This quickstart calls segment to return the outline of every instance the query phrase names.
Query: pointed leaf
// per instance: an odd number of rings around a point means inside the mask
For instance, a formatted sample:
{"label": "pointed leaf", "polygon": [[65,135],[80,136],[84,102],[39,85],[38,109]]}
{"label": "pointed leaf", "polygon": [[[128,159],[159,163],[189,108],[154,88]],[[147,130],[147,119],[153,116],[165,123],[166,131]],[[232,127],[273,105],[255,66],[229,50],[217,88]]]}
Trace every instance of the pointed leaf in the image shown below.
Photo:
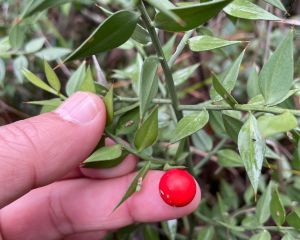
{"label": "pointed leaf", "polygon": [[113,14],[100,24],[98,28],[70,55],[64,61],[69,61],[89,56],[112,49],[117,47],[121,45],[127,41],[132,35],[136,27],[139,16],[137,13],[125,10],[117,12]]}
{"label": "pointed leaf", "polygon": [[173,73],[173,77],[175,86],[179,86],[179,85],[184,83],[193,75],[195,71],[199,66],[201,64],[194,64],[192,65],[178,70]]}
{"label": "pointed leaf", "polygon": [[66,92],[68,96],[70,96],[77,91],[79,91],[81,85],[84,80],[86,71],[86,62],[84,61],[79,67],[71,76],[67,83],[66,88]]}
{"label": "pointed leaf", "polygon": [[209,115],[207,111],[203,109],[203,111],[191,114],[182,118],[177,124],[171,139],[171,143],[174,143],[184,138],[189,136],[198,131],[206,125],[209,119]]}
{"label": "pointed leaf", "polygon": [[50,48],[46,48],[40,51],[35,53],[34,55],[42,59],[47,61],[51,61],[59,59],[70,53],[71,51],[70,49],[57,47],[48,47]]}
{"label": "pointed leaf", "polygon": [[227,91],[223,85],[220,82],[217,77],[218,76],[213,75],[213,86],[215,90],[233,109],[235,105],[238,104],[238,103],[233,96],[229,93]]}
{"label": "pointed leaf", "polygon": [[248,176],[255,193],[256,193],[263,163],[265,150],[265,142],[260,133],[258,127],[257,121],[254,116],[251,114],[241,129],[238,136],[238,148],[246,170]]}
{"label": "pointed leaf", "polygon": [[217,152],[218,159],[218,163],[223,167],[240,167],[244,166],[244,164],[239,154],[234,151],[230,149],[222,149]]}
{"label": "pointed leaf", "polygon": [[105,103],[107,116],[106,119],[107,125],[108,125],[112,124],[114,115],[114,110],[113,93],[113,85],[112,85],[107,93],[103,99],[104,103]]}
{"label": "pointed leaf", "polygon": [[225,6],[224,10],[228,15],[239,18],[254,20],[281,20],[281,19],[277,17],[249,1],[245,0],[236,0],[229,4],[226,8]]}
{"label": "pointed leaf", "polygon": [[[238,77],[239,71],[242,61],[245,51],[245,49],[233,63],[230,68],[226,71],[225,76],[224,78],[220,79],[220,81],[223,86],[228,93],[231,93],[236,83]],[[222,100],[222,97],[219,95],[218,94],[214,88],[211,88],[210,95],[213,100],[218,101],[218,100]]]}
{"label": "pointed leaf", "polygon": [[227,133],[233,141],[238,142],[238,135],[242,126],[243,126],[243,122],[237,119],[225,114],[222,114],[223,121],[225,129]]}
{"label": "pointed leaf", "polygon": [[157,58],[157,57],[152,56],[147,58],[146,58],[143,64],[142,69],[140,76],[139,92],[140,108],[140,117],[143,119],[144,116],[153,99],[156,95],[158,90],[158,78],[156,74],[159,62]]}
{"label": "pointed leaf", "polygon": [[172,8],[173,9],[169,9],[180,18],[185,24],[182,26],[167,15],[161,12],[157,13],[155,17],[155,23],[158,28],[168,31],[176,32],[187,31],[197,27],[217,15],[225,6],[231,2],[231,0],[217,0],[215,1],[202,3],[189,6]]}
{"label": "pointed leaf", "polygon": [[127,134],[133,133],[138,127],[140,117],[139,113],[139,109],[140,108],[136,107],[135,108],[125,113],[119,118],[116,128],[116,132],[118,135]]}
{"label": "pointed leaf", "polygon": [[285,221],[286,213],[283,205],[278,192],[278,191],[277,187],[273,192],[272,194],[272,198],[270,206],[271,214],[273,219],[278,226],[281,226],[284,222]]}
{"label": "pointed leaf", "polygon": [[201,35],[203,36],[198,36],[190,38],[188,41],[189,46],[192,51],[198,52],[202,51],[206,51],[214,49],[220,48],[231,45],[240,43],[243,41],[231,41],[206,35]]}
{"label": "pointed leaf", "polygon": [[92,67],[88,66],[85,74],[85,77],[82,83],[79,88],[80,91],[84,91],[94,93],[96,92],[95,84],[94,81],[91,68]]}
{"label": "pointed leaf", "polygon": [[48,100],[37,101],[33,101],[27,102],[28,104],[39,105],[44,106],[48,106],[55,107],[55,108],[59,106],[62,102],[60,98],[56,98]]}
{"label": "pointed leaf", "polygon": [[135,177],[130,184],[126,192],[123,196],[122,198],[113,211],[114,211],[123,203],[136,192],[137,192],[140,190],[142,182],[150,168],[151,164],[151,163],[149,160],[139,171]]}
{"label": "pointed leaf", "polygon": [[259,199],[257,203],[256,212],[256,217],[258,221],[260,224],[264,224],[270,217],[270,206],[272,190],[272,183],[270,182],[267,188],[263,193]]}
{"label": "pointed leaf", "polygon": [[37,76],[27,69],[23,69],[22,73],[27,79],[29,81],[33,84],[41,89],[45,90],[46,91],[56,95],[57,94],[56,90],[55,90],[49,86],[44,82]]}
{"label": "pointed leaf", "polygon": [[263,0],[266,2],[274,6],[283,11],[287,12],[287,11],[284,6],[282,2],[280,1],[282,0]]}
{"label": "pointed leaf", "polygon": [[32,53],[40,50],[43,46],[45,42],[45,38],[43,37],[39,37],[41,38],[37,38],[30,41],[25,45],[25,49],[26,53]]}
{"label": "pointed leaf", "polygon": [[[82,167],[89,168],[108,168],[113,167],[121,163],[124,158],[124,156],[122,150],[122,146],[118,144],[115,145],[107,146],[102,147],[94,152],[94,153],[83,162]],[[127,155],[127,153],[124,154]]]}
{"label": "pointed leaf", "polygon": [[158,109],[156,106],[155,108],[150,114],[137,131],[134,140],[134,144],[138,151],[141,151],[150,146],[154,144],[157,139],[158,133]]}
{"label": "pointed leaf", "polygon": [[293,211],[289,213],[286,218],[288,224],[298,230],[300,230],[300,215],[297,211]]}
{"label": "pointed leaf", "polygon": [[215,233],[215,229],[211,226],[209,227],[205,227],[200,230],[197,236],[197,240],[213,240]]}
{"label": "pointed leaf", "polygon": [[60,92],[61,86],[60,82],[56,74],[49,64],[48,63],[47,61],[44,61],[44,69],[48,82],[52,88],[53,88],[58,92]]}
{"label": "pointed leaf", "polygon": [[293,81],[294,68],[293,67],[293,31],[290,31],[288,35],[281,43],[276,50],[272,55],[269,60],[263,67],[259,75],[259,84],[261,92],[264,97],[266,104],[272,104],[276,102],[285,96],[289,91],[292,85]]}
{"label": "pointed leaf", "polygon": [[278,115],[265,115],[258,118],[258,123],[260,131],[264,137],[268,137],[275,134],[289,131],[297,127],[297,120],[294,115],[291,112],[287,111],[285,113]]}

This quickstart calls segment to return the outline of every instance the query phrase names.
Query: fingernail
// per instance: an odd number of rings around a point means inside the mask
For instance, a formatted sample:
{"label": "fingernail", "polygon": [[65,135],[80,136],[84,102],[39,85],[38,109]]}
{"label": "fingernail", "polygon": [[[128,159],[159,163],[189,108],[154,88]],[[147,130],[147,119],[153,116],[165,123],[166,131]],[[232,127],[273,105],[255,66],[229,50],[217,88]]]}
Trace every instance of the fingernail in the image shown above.
{"label": "fingernail", "polygon": [[64,102],[59,108],[54,111],[59,114],[62,119],[73,122],[82,124],[87,123],[93,120],[99,113],[99,109],[97,108],[96,99],[90,94],[82,92],[77,92]]}

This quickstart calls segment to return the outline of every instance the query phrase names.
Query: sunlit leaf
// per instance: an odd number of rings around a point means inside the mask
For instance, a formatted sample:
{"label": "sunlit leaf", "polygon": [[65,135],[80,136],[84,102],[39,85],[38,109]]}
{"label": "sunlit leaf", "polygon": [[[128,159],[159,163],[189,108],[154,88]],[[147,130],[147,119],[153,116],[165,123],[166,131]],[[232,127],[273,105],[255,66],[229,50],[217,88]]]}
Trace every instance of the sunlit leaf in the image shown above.
{"label": "sunlit leaf", "polygon": [[297,120],[293,114],[288,111],[284,113],[277,115],[265,115],[258,118],[258,124],[260,131],[264,137],[268,137],[275,134],[289,131],[297,127]]}
{"label": "sunlit leaf", "polygon": [[103,99],[104,103],[105,103],[107,116],[106,119],[107,125],[108,125],[112,124],[114,115],[114,105],[113,96],[114,90],[113,85],[112,85],[107,93]]}
{"label": "sunlit leaf", "polygon": [[163,12],[159,12],[155,17],[155,23],[158,28],[169,31],[178,32],[190,30],[199,26],[215,16],[228,4],[232,1],[230,0],[216,0],[216,1],[201,3],[183,7],[178,7],[170,9],[176,15],[184,22],[184,26],[175,21]]}
{"label": "sunlit leaf", "polygon": [[227,14],[232,16],[234,17],[247,19],[256,20],[279,20],[281,19],[277,17],[262,8],[251,2],[247,0],[236,0],[229,4],[226,8],[225,6],[224,10]]}
{"label": "sunlit leaf", "polygon": [[231,45],[241,43],[241,41],[231,41],[206,35],[201,35],[203,36],[198,36],[190,38],[188,41],[189,46],[191,50],[196,52],[212,50],[215,49],[220,48]]}
{"label": "sunlit leaf", "polygon": [[184,138],[189,136],[198,131],[206,125],[209,119],[209,115],[207,111],[203,110],[204,111],[194,113],[186,116],[181,119],[177,124],[171,139],[171,143],[174,143]]}
{"label": "sunlit leaf", "polygon": [[48,82],[52,88],[53,88],[58,92],[59,92],[61,88],[61,84],[56,74],[49,64],[48,63],[47,61],[44,61],[44,69]]}

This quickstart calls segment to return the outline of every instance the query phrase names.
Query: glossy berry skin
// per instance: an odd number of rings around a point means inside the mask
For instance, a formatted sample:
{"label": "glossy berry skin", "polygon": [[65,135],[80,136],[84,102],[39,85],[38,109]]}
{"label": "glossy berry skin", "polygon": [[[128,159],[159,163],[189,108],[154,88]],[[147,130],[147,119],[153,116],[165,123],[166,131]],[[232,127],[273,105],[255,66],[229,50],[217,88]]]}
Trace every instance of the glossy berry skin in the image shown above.
{"label": "glossy berry skin", "polygon": [[161,198],[169,205],[175,207],[183,207],[190,203],[194,199],[196,192],[196,184],[194,179],[186,170],[178,169],[171,169],[164,174],[160,180],[159,186],[159,190]]}

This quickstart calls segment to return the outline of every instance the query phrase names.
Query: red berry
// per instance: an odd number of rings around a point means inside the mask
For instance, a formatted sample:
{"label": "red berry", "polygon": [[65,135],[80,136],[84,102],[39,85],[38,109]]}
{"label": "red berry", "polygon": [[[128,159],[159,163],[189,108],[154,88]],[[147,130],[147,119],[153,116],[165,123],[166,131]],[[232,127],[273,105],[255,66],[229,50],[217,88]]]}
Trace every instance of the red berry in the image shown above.
{"label": "red berry", "polygon": [[194,179],[186,170],[178,169],[171,169],[164,174],[160,180],[159,187],[160,194],[163,200],[169,205],[176,207],[181,207],[185,206],[191,202],[195,196],[196,192],[196,184]]}

